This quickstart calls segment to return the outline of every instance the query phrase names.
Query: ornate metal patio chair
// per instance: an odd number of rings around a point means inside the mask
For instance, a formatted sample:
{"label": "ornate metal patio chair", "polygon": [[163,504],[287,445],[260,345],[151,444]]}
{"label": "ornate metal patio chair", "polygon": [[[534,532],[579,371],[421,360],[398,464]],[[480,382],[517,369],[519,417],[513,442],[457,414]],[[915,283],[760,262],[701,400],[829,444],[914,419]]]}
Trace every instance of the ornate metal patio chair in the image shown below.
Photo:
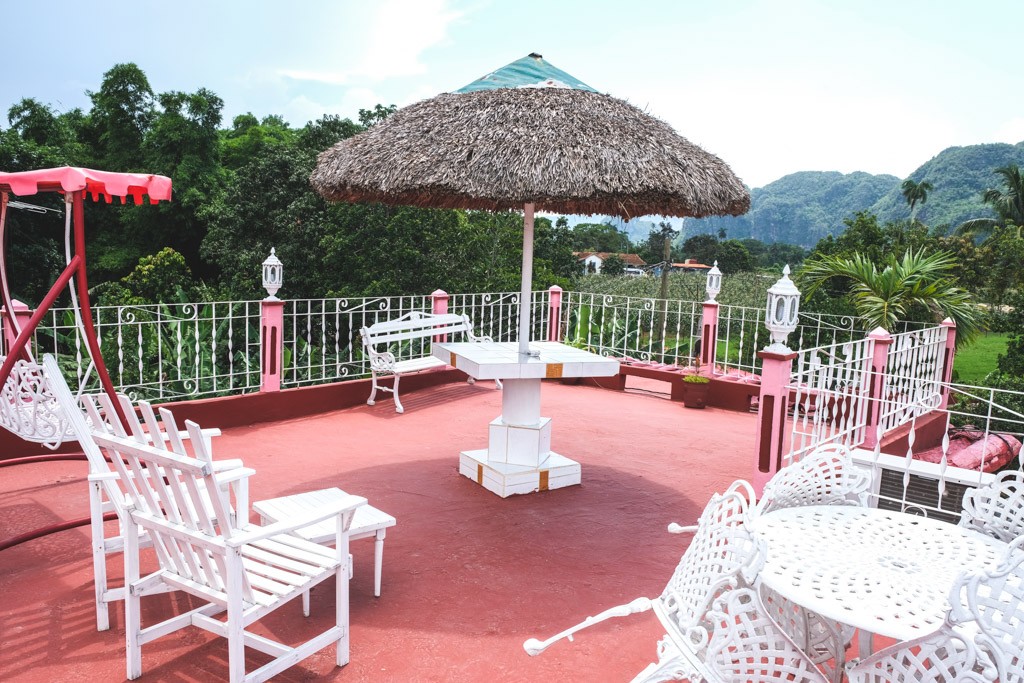
{"label": "ornate metal patio chair", "polygon": [[707,647],[706,660],[709,681],[757,683],[773,683],[779,681],[799,681],[803,683],[826,683],[827,677],[769,615],[756,590],[745,585],[720,594],[709,614],[714,627]]}
{"label": "ornate metal patio chair", "polygon": [[969,490],[963,497],[963,509],[959,525],[965,528],[972,529],[1006,542],[1024,535],[1024,471],[1005,471],[989,484]]}
{"label": "ornate metal patio chair", "polygon": [[764,514],[777,509],[814,505],[867,505],[866,494],[871,482],[869,473],[855,465],[850,457],[848,448],[840,444],[823,444],[800,460],[780,469],[765,486],[756,508],[757,514]]}
{"label": "ornate metal patio chair", "polygon": [[[866,491],[870,485],[870,474],[853,464],[846,447],[840,444],[824,444],[800,460],[783,468],[766,484],[761,498],[756,507],[756,514],[767,514],[773,510],[812,505],[866,505]],[[762,588],[761,597],[768,612],[811,658],[816,664],[826,669],[833,683],[840,683],[845,665],[845,653],[854,633],[853,628],[825,618],[795,604],[773,591]]]}
{"label": "ornate metal patio chair", "polygon": [[[350,570],[347,533],[356,508],[367,500],[351,495],[303,517],[281,521],[266,527],[234,523],[227,497],[208,460],[180,455],[133,438],[93,430],[93,440],[108,454],[129,498],[125,510],[131,521],[125,525],[127,675],[130,680],[142,675],[142,645],[184,627],[194,625],[228,639],[229,681],[264,681],[334,642],[337,646],[336,665],[345,665],[349,660],[348,593]],[[336,606],[332,627],[306,642],[293,648],[247,630],[248,626],[332,576],[335,580]],[[159,585],[186,592],[206,603],[199,607],[143,629],[141,624],[140,595]],[[336,519],[335,549],[306,541],[293,531],[330,518]],[[140,529],[150,535],[160,569],[141,577],[138,548]],[[245,671],[245,648],[249,646],[274,658],[248,675]],[[187,425],[194,445],[204,440],[195,423]],[[226,620],[214,618],[226,611]]]}
{"label": "ornate metal patio chair", "polygon": [[737,482],[724,493],[715,495],[705,508],[697,524],[691,527],[670,526],[672,532],[693,532],[693,537],[662,594],[656,599],[639,598],[627,604],[612,608],[592,617],[542,642],[532,638],[524,642],[524,649],[531,655],[537,655],[562,638],[571,638],[575,633],[607,619],[653,609],[668,633],[658,644],[658,662],[650,665],[638,674],[634,681],[654,682],[686,677],[697,680],[708,675],[703,662],[710,632],[713,626],[709,618],[709,608],[718,596],[736,585],[741,571],[754,575],[763,563],[763,553],[757,552],[756,542],[746,527],[746,521],[754,492],[746,482]]}
{"label": "ornate metal patio chair", "polygon": [[994,664],[997,680],[1001,683],[1024,683],[1024,535],[1009,544],[1006,554],[993,569],[964,577],[962,582],[954,587],[951,595],[952,617],[959,620],[973,619],[977,629],[974,641],[980,652]]}
{"label": "ornate metal patio chair", "polygon": [[[117,475],[92,437],[92,429],[125,437],[126,433],[112,410],[100,408],[99,400],[110,406],[107,395],[83,396],[81,403],[75,398],[54,358],[46,354],[43,363],[46,384],[53,396],[72,437],[77,439],[89,463],[89,492],[97,631],[109,630],[109,603],[124,599],[124,587],[110,587],[107,578],[107,554],[121,554],[124,549],[124,528],[129,521],[125,511],[126,493]],[[139,407],[146,425],[144,429],[128,399],[122,396],[123,412],[129,420],[133,438],[167,448],[184,455],[188,454],[185,444],[189,439],[188,433],[180,431],[171,412],[160,408],[160,420],[147,402],[140,402]],[[210,460],[222,485],[230,487],[238,509],[246,510],[248,505],[247,478],[255,472],[242,466],[242,460],[212,461],[210,440],[220,430],[199,430],[202,440],[192,451],[199,456]],[[117,532],[110,534],[104,523],[104,516],[112,512],[117,514]],[[149,546],[149,537],[144,534],[140,537],[140,545]],[[170,590],[161,586],[159,590]]]}

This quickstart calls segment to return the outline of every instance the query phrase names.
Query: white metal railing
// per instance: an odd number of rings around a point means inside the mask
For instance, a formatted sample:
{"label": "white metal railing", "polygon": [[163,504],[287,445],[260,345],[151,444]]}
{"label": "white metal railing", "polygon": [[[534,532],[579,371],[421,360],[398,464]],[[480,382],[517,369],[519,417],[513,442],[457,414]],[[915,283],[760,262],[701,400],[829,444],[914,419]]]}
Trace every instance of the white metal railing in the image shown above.
{"label": "white metal railing", "polygon": [[794,415],[788,459],[797,459],[820,444],[835,442],[853,446],[864,441],[868,412],[873,345],[871,338],[808,349],[799,352],[788,389],[793,394]]}
{"label": "white metal railing", "polygon": [[949,328],[940,326],[904,332],[893,336],[887,356],[885,382],[882,395],[883,400],[881,425],[885,433],[937,407],[941,401],[941,385],[943,378],[945,346]]}
{"label": "white metal railing", "polygon": [[[127,306],[97,306],[92,309],[98,339],[105,363],[116,388],[136,398],[157,400],[251,391],[259,388],[259,301],[233,301],[229,302],[179,303]],[[55,355],[65,373],[79,382],[96,380],[94,372],[86,379],[89,361],[85,342],[75,321],[75,311],[68,307],[49,310],[32,337],[32,352],[39,359],[45,352]]]}
{"label": "white metal railing", "polygon": [[1020,445],[1024,438],[1024,392],[956,384],[939,384],[939,394],[948,393],[948,406],[934,405],[932,395],[923,394],[918,410],[896,410],[911,417],[897,429],[886,433],[882,425],[886,415],[881,415],[875,447],[868,449],[854,449],[855,460],[873,473],[872,500],[877,507],[911,512],[958,522],[964,493],[970,488],[985,484],[995,478],[992,472],[1008,469],[1021,471]]}

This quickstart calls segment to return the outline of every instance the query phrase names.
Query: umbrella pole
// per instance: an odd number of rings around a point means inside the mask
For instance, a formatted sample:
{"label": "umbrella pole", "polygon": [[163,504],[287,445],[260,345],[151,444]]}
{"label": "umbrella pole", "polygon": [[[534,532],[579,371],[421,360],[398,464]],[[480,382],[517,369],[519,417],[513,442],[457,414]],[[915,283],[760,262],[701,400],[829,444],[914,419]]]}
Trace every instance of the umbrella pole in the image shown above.
{"label": "umbrella pole", "polygon": [[534,241],[534,203],[527,203],[524,207],[524,235],[521,282],[521,289],[519,319],[519,354],[524,355],[529,354],[532,285],[533,245]]}

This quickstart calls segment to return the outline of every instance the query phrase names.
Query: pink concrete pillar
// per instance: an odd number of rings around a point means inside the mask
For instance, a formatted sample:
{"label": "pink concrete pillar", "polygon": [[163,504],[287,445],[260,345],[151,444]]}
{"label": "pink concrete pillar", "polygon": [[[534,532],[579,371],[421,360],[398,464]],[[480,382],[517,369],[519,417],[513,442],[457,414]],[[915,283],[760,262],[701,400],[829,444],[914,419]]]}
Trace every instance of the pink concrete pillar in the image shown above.
{"label": "pink concrete pillar", "polygon": [[[439,315],[447,314],[449,310],[449,302],[450,296],[444,290],[438,289],[431,293],[432,303],[432,314]],[[436,335],[432,338],[434,342],[443,343],[447,340],[447,335]]]}
{"label": "pink concrete pillar", "polygon": [[888,353],[893,340],[891,336],[884,328],[878,327],[867,336],[872,342],[872,351],[870,363],[868,399],[864,440],[862,446],[868,449],[874,448],[878,442],[878,428],[884,396],[884,389],[886,381]]}
{"label": "pink concrete pillar", "polygon": [[[25,329],[34,312],[25,304],[18,300],[12,300],[12,311],[17,324],[18,328]],[[3,329],[4,351],[11,348],[17,336],[16,330],[10,324],[4,324]]]}
{"label": "pink concrete pillar", "polygon": [[755,447],[754,472],[752,483],[759,498],[765,484],[780,469],[783,450],[789,398],[789,390],[787,386],[790,381],[793,360],[799,354],[787,350],[784,354],[766,350],[757,353],[762,362],[760,397],[758,415],[758,435]]}
{"label": "pink concrete pillar", "polygon": [[703,367],[708,368],[709,373],[713,370],[716,357],[717,335],[719,304],[711,301],[703,303],[700,362]]}
{"label": "pink concrete pillar", "polygon": [[942,377],[943,385],[941,389],[941,399],[940,408],[945,410],[948,406],[950,389],[949,385],[952,380],[952,374],[955,358],[955,349],[957,330],[956,323],[951,318],[947,318],[940,323],[948,329],[945,347],[943,373]]}
{"label": "pink concrete pillar", "polygon": [[262,300],[261,306],[261,392],[280,392],[283,369],[283,342],[284,302],[275,297]]}
{"label": "pink concrete pillar", "polygon": [[548,341],[556,342],[560,342],[562,338],[561,327],[561,306],[563,290],[558,285],[554,285],[549,288],[549,305],[548,328]]}

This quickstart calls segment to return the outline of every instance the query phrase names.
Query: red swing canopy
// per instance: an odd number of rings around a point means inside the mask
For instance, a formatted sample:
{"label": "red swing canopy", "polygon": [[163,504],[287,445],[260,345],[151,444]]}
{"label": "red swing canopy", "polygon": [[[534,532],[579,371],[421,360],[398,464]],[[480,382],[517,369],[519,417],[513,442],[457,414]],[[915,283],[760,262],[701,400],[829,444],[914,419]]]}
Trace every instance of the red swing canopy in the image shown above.
{"label": "red swing canopy", "polygon": [[161,175],[110,172],[74,167],[62,167],[21,172],[0,172],[0,191],[20,196],[33,195],[39,192],[60,192],[67,193],[85,190],[95,202],[102,197],[109,204],[114,196],[120,197],[123,204],[130,195],[135,204],[143,204],[143,196],[148,196],[150,205],[171,199],[172,179]]}

